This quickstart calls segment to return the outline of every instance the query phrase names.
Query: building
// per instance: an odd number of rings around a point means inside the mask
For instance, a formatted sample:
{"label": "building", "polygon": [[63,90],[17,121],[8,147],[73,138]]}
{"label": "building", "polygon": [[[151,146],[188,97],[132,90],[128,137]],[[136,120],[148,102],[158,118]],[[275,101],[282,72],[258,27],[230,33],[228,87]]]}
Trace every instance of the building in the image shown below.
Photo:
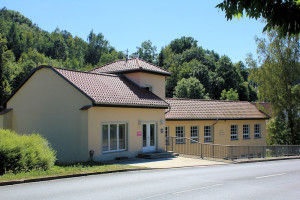
{"label": "building", "polygon": [[[204,142],[246,144],[265,144],[265,122],[266,116],[259,112],[256,107],[246,102],[203,101],[199,100],[165,99],[165,78],[171,74],[167,71],[137,58],[126,60],[117,61],[86,72],[42,66],[36,68],[31,73],[8,99],[4,105],[5,109],[0,113],[0,128],[6,128],[14,130],[19,133],[28,133],[37,132],[47,138],[57,153],[60,162],[85,161],[92,158],[97,161],[109,160],[121,157],[133,157],[140,153],[145,152],[163,151],[165,147],[165,125],[170,135],[198,137],[198,141]],[[205,112],[222,113],[222,106],[229,104],[240,113],[247,111],[244,116],[234,114],[229,117],[222,118],[212,114],[210,118],[203,119],[199,116],[184,114],[181,109],[197,110],[204,108]],[[250,139],[240,138],[240,134],[243,126],[248,124]],[[208,102],[215,104],[222,102],[217,111],[213,105],[207,109]],[[252,136],[252,132],[258,130],[260,135]],[[228,127],[233,130],[228,137]],[[253,117],[249,117],[249,113],[253,113]]]}
{"label": "building", "polygon": [[[266,145],[266,121],[268,117],[249,102],[237,101],[210,100],[186,99],[173,99],[166,99],[171,108],[166,114],[166,133],[170,136],[183,137],[187,137],[202,143],[206,143],[228,145]],[[177,143],[180,143],[179,138]]]}

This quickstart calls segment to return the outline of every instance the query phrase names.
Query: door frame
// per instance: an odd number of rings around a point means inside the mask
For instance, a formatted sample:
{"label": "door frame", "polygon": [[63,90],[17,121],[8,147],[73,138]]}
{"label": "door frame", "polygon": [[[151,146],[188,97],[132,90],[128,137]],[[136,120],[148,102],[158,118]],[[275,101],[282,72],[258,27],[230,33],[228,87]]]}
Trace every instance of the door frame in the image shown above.
{"label": "door frame", "polygon": [[[144,121],[146,122],[141,122],[142,138],[142,152],[155,152],[157,149],[157,122],[149,121]],[[147,125],[146,126],[147,133],[149,129],[149,133],[147,135],[149,134],[149,139],[150,137],[150,125],[153,124],[154,126],[154,146],[150,146],[150,140],[148,141],[147,137],[146,139],[147,145],[148,146],[144,147],[143,142],[144,142],[143,140],[144,138],[143,125]],[[149,147],[148,145],[149,143]]]}

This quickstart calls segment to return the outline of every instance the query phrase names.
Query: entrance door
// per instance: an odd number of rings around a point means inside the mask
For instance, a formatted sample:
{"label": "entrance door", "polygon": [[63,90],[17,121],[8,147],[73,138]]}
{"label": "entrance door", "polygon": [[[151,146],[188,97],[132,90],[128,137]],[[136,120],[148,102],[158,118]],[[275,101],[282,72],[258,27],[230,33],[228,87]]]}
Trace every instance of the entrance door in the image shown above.
{"label": "entrance door", "polygon": [[155,124],[149,123],[142,125],[143,137],[143,152],[154,152],[156,150],[155,143]]}

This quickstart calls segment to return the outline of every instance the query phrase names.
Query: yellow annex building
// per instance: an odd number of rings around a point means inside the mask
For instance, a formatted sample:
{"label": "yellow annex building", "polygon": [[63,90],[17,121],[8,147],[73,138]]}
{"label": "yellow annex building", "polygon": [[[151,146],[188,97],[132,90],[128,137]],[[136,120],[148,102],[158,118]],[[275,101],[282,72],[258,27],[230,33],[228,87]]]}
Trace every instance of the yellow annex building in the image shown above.
{"label": "yellow annex building", "polygon": [[165,136],[189,137],[196,141],[219,144],[242,145],[266,145],[266,134],[265,125],[267,117],[254,106],[248,102],[242,102],[206,100],[165,99],[165,78],[171,75],[168,71],[137,58],[126,60],[116,61],[87,72],[78,71],[47,66],[36,67],[4,104],[4,109],[0,114],[0,128],[11,129],[23,134],[36,132],[46,137],[56,151],[60,162],[86,161],[92,158],[97,161],[108,160],[124,157],[134,157],[139,153],[165,151]]}

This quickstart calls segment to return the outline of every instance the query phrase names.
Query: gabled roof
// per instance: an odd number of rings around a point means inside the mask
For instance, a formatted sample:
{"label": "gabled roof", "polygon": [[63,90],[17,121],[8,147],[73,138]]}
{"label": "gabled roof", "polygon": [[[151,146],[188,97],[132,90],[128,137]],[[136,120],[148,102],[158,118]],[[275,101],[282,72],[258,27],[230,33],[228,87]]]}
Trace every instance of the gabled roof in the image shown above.
{"label": "gabled roof", "polygon": [[34,73],[40,69],[44,68],[48,68],[52,70],[73,86],[88,98],[90,99],[95,106],[107,106],[130,107],[164,108],[168,108],[168,104],[157,96],[151,92],[145,89],[140,87],[122,75],[105,74],[88,72],[78,71],[47,66],[41,66],[34,69],[31,73],[17,89],[5,103],[11,98]]}
{"label": "gabled roof", "polygon": [[168,76],[172,75],[171,74],[171,73],[157,66],[138,58],[133,58],[135,59],[121,60],[115,61],[111,63],[99,67],[89,71],[90,72],[103,73],[123,73],[138,72],[142,72],[158,74]]}
{"label": "gabled roof", "polygon": [[165,100],[170,104],[171,110],[165,114],[166,120],[205,120],[228,119],[267,119],[268,117],[257,109],[255,106],[248,102],[242,101],[234,101],[212,100],[190,99],[182,99],[170,98]]}

